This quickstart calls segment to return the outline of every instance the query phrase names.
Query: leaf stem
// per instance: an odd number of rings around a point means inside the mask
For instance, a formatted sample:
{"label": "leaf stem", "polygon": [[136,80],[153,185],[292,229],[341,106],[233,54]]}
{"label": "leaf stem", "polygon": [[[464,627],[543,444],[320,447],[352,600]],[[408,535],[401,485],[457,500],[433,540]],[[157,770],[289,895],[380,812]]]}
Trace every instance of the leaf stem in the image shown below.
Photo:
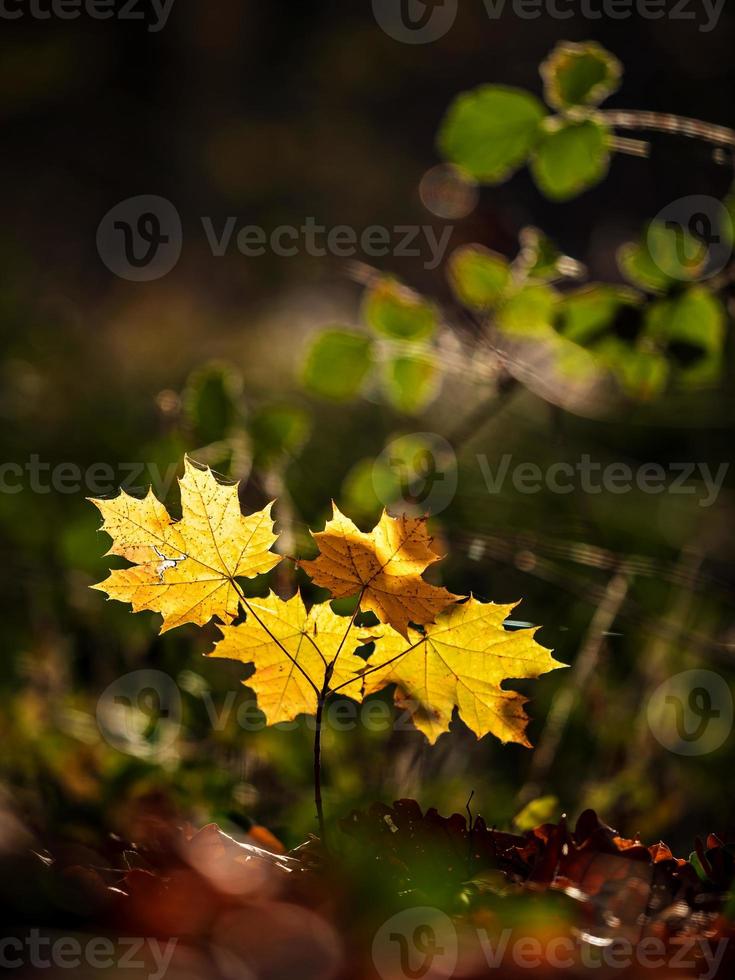
{"label": "leaf stem", "polygon": [[247,611],[302,674],[313,689],[317,696],[316,726],[314,742],[314,784],[315,800],[320,838],[326,848],[325,827],[321,790],[321,732],[323,711],[328,691],[328,686],[332,671],[330,666],[326,667],[324,684],[321,691],[295,657],[288,651],[284,645],[272,632],[258,615],[245,596],[240,586],[235,580],[231,579],[232,584],[239,596],[240,600]]}
{"label": "leaf stem", "polygon": [[322,689],[318,694],[313,751],[314,795],[320,838],[326,851],[327,848],[326,829],[321,788],[322,784],[321,761],[321,741],[323,712],[326,701],[331,691],[330,684],[337,660],[349,636],[359,612],[365,588],[363,588],[360,594],[344,635],[330,664],[326,665],[324,683]]}
{"label": "leaf stem", "polygon": [[315,729],[313,753],[313,763],[314,795],[320,840],[326,851],[327,847],[326,832],[321,787],[321,736],[323,712],[326,696],[323,690],[318,697],[315,721]]}
{"label": "leaf stem", "polygon": [[321,692],[319,688],[295,657],[291,654],[283,644],[272,632],[258,615],[245,596],[239,585],[234,579],[230,580],[238,594],[239,598],[247,612],[251,615],[272,640],[301,673],[318,696],[318,698]]}
{"label": "leaf stem", "polygon": [[[372,665],[359,676],[363,679],[373,672],[380,670],[399,660],[416,648],[425,641],[426,637],[422,635],[416,642],[400,653],[396,655],[386,662],[372,666]],[[352,684],[356,683],[354,678],[343,683],[332,689],[331,693],[337,693],[343,688]]]}
{"label": "leaf stem", "polygon": [[344,635],[341,641],[330,666],[333,669],[348,637],[355,623],[356,619],[360,612],[361,603],[365,593],[367,586],[364,586],[359,595],[355,608],[351,617]]}

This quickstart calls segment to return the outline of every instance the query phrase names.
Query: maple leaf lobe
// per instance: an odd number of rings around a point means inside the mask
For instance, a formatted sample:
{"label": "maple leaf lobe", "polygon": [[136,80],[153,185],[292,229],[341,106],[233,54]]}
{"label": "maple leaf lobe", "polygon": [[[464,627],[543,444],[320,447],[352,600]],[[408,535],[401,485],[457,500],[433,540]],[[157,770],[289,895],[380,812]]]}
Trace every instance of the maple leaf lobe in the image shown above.
{"label": "maple leaf lobe", "polygon": [[[236,660],[254,666],[255,672],[242,682],[256,693],[258,704],[270,725],[293,720],[300,714],[315,714],[319,692],[323,688],[328,670],[339,653],[328,678],[332,688],[356,680],[366,662],[353,652],[363,644],[358,630],[349,618],[335,614],[328,603],[316,605],[307,611],[299,592],[286,602],[271,592],[266,599],[251,599],[247,601],[246,621],[237,625],[220,627],[223,637],[207,656]],[[319,638],[319,647],[312,639],[316,634]]]}
{"label": "maple leaf lobe", "polygon": [[431,548],[433,539],[428,535],[426,518],[392,517],[384,510],[377,526],[369,533],[363,532],[333,504],[333,516],[322,532],[311,532],[321,552],[316,559],[300,563],[316,584],[329,590],[335,598],[343,598],[357,594],[362,594],[362,609],[374,612],[380,621],[389,624],[405,637],[410,623],[421,625],[433,622],[438,614],[459,598],[443,588],[431,585],[422,578],[423,571],[442,557]]}
{"label": "maple leaf lobe", "polygon": [[271,504],[257,513],[243,516],[240,508],[237,484],[226,485],[217,481],[211,469],[197,467],[185,456],[185,473],[180,480],[182,519],[175,521],[151,490],[141,500],[123,492],[109,500],[91,499],[104,518],[102,528],[113,539],[108,554],[120,556],[133,563],[131,567],[113,570],[105,581],[93,587],[107,594],[109,598],[131,603],[134,611],[153,610],[164,616],[161,633],[186,623],[204,625],[216,616],[227,623],[237,615],[240,594],[233,579],[239,577],[253,577],[273,568],[282,558],[270,550],[277,538],[273,531]]}
{"label": "maple leaf lobe", "polygon": [[362,637],[377,643],[371,662],[386,665],[366,675],[365,694],[375,693],[391,684],[396,684],[396,704],[409,710],[415,725],[433,744],[443,732],[448,731],[454,709],[478,738],[491,732],[504,743],[512,741],[530,748],[526,733],[528,718],[523,708],[528,699],[501,686],[509,678],[533,678],[565,666],[553,658],[550,651],[534,640],[536,628],[513,631],[504,630],[503,624],[517,604],[482,603],[471,596],[466,602],[452,606],[421,632],[410,630],[408,639],[410,646],[406,648],[406,639],[389,626],[371,630]]}

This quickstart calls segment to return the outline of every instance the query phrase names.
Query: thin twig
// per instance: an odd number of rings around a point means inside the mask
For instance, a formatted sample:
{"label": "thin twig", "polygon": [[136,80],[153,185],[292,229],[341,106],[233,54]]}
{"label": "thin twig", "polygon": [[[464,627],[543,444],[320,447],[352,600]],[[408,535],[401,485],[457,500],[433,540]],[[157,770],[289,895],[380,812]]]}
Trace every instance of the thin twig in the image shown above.
{"label": "thin twig", "polygon": [[327,848],[326,833],[321,788],[321,739],[322,721],[325,698],[321,693],[318,698],[315,722],[316,727],[314,739],[313,762],[314,794],[319,833],[320,838],[325,849]]}
{"label": "thin twig", "polygon": [[609,144],[610,148],[618,152],[633,156],[644,158],[650,157],[651,145],[649,141],[644,141],[618,136],[612,136],[609,140]]}
{"label": "thin twig", "polygon": [[534,798],[547,777],[575,702],[582,695],[597,664],[604,639],[616,619],[628,592],[630,580],[626,572],[618,571],[609,582],[603,598],[593,616],[581,651],[573,668],[570,683],[559,691],[553,700],[546,724],[533,758],[528,781],[519,794],[519,802],[523,804]]}
{"label": "thin twig", "polygon": [[[400,659],[420,645],[426,639],[424,635],[419,640],[405,650],[391,658],[391,659],[379,665],[371,666],[362,673],[359,677],[363,680],[370,674],[390,665]],[[343,683],[332,689],[331,693],[336,693],[343,688],[355,683],[357,681],[353,678]]]}
{"label": "thin twig", "polygon": [[320,693],[319,688],[314,682],[298,661],[283,644],[272,632],[258,615],[244,594],[238,583],[233,579],[229,580],[237,592],[242,603],[247,612],[254,618],[271,639],[297,668],[302,674],[314,690],[317,695]]}
{"label": "thin twig", "polygon": [[325,704],[328,697],[333,692],[330,688],[331,679],[339,656],[348,638],[360,611],[360,607],[365,590],[363,587],[342,639],[330,664],[326,665],[325,674],[323,685],[317,696],[317,710],[315,720],[315,729],[313,751],[314,797],[320,838],[325,849],[327,848],[326,829],[321,788],[321,742],[323,713]]}
{"label": "thin twig", "polygon": [[364,586],[359,595],[355,608],[349,621],[347,629],[339,645],[331,664],[333,669],[339,656],[359,614],[362,600],[364,596],[367,586]]}
{"label": "thin twig", "polygon": [[721,146],[735,146],[735,131],[729,128],[686,117],[665,113],[634,110],[607,110],[600,113],[610,125],[618,128],[648,130],[700,139]]}
{"label": "thin twig", "polygon": [[472,789],[466,804],[465,808],[468,815],[468,843],[467,866],[467,877],[470,878],[472,871],[472,864],[474,845],[474,831],[475,823],[471,808],[471,804],[476,791]]}
{"label": "thin twig", "polygon": [[518,392],[520,387],[516,379],[507,374],[504,379],[502,389],[483,401],[469,413],[447,437],[448,441],[456,451],[463,447],[466,442],[478,435],[482,428],[506,406],[512,395]]}

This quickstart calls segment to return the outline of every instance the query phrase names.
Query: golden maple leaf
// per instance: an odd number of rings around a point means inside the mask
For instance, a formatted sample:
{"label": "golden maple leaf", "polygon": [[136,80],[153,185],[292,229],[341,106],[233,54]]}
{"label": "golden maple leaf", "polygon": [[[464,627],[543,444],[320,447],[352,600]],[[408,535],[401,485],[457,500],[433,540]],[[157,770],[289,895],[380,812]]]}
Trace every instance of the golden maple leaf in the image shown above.
{"label": "golden maple leaf", "polygon": [[459,598],[446,590],[429,584],[421,576],[427,567],[442,557],[432,550],[425,519],[402,516],[394,518],[384,511],[378,524],[370,534],[363,532],[333,504],[333,519],[327,522],[324,532],[312,533],[321,553],[315,560],[300,563],[316,584],[329,590],[336,599],[362,593],[361,609],[374,612],[380,621],[389,624],[404,636],[408,637],[408,623],[425,624],[433,622],[439,613]]}
{"label": "golden maple leaf", "polygon": [[365,660],[354,655],[355,649],[363,645],[359,630],[349,618],[336,615],[328,604],[315,605],[307,612],[299,593],[286,602],[271,592],[267,599],[248,599],[246,621],[235,626],[222,627],[223,638],[208,656],[236,660],[254,665],[255,673],[242,682],[255,691],[261,711],[265,714],[268,724],[290,721],[302,713],[312,714],[316,711],[319,692],[323,692],[328,667],[334,664],[329,683],[333,688],[353,681],[366,666]]}
{"label": "golden maple leaf", "polygon": [[[384,665],[370,672],[360,682],[368,695],[396,683],[396,704],[409,710],[414,724],[433,744],[442,732],[448,731],[454,707],[467,726],[480,738],[490,732],[504,742],[516,742],[530,748],[525,732],[529,720],[524,710],[527,699],[516,692],[504,690],[501,685],[507,678],[533,678],[564,666],[534,639],[535,628],[509,632],[502,625],[516,605],[487,604],[470,597],[468,601],[454,606],[439,617],[436,624],[426,626],[424,634],[411,629],[408,645],[405,638],[389,627],[375,629],[362,637],[376,641],[376,649],[368,664]],[[342,692],[349,695],[352,685],[347,685]]]}
{"label": "golden maple leaf", "polygon": [[94,586],[112,599],[131,603],[134,611],[153,610],[163,615],[162,633],[185,623],[204,625],[214,617],[229,621],[237,615],[240,594],[234,580],[239,577],[252,577],[271,570],[282,558],[269,549],[276,540],[269,506],[247,517],[241,513],[237,485],[223,485],[217,481],[209,468],[199,469],[186,456],[184,477],[180,479],[182,519],[175,522],[151,490],[143,500],[122,492],[115,499],[90,501],[98,507],[104,518],[103,528],[114,540],[107,554],[120,556],[134,563],[132,567],[114,570],[104,582]]}

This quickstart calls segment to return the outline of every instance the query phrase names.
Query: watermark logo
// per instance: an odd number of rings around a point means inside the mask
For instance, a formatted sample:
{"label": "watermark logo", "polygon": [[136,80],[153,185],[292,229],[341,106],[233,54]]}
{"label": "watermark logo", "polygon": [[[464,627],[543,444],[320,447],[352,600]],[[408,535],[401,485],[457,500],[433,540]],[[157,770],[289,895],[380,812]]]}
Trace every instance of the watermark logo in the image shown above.
{"label": "watermark logo", "polygon": [[[652,258],[661,271],[687,281],[691,279],[688,269],[697,268],[697,279],[708,279],[722,271],[730,260],[732,253],[732,220],[722,202],[713,197],[705,195],[691,195],[672,202],[660,211],[647,233],[647,245]],[[656,233],[656,227],[662,227],[677,233],[676,255],[670,255],[670,239],[662,237]]]}
{"label": "watermark logo", "polygon": [[86,496],[104,497],[117,494],[120,488],[135,496],[144,495],[151,486],[160,500],[165,499],[175,482],[180,467],[177,462],[161,468],[156,463],[128,462],[113,465],[100,461],[84,466],[72,461],[53,463],[42,460],[38,454],[32,454],[25,462],[0,462],[0,494],[16,495],[25,491],[45,495],[53,493],[75,495],[84,492]]}
{"label": "watermark logo", "polygon": [[[400,437],[390,442],[377,458],[373,467],[373,486],[376,494],[384,505],[394,511],[402,508],[409,512],[436,515],[447,508],[455,496],[458,482],[457,459],[451,444],[444,438],[434,433],[415,433]],[[385,471],[391,472],[391,496],[386,495]]]}
{"label": "watermark logo", "polygon": [[26,18],[43,21],[54,19],[65,21],[74,20],[84,16],[94,20],[110,20],[146,22],[148,33],[159,33],[166,25],[176,0],[125,0],[121,5],[114,0],[0,0],[0,19],[15,20]]}
{"label": "watermark logo", "polygon": [[92,969],[108,973],[129,970],[136,971],[135,975],[150,980],[164,980],[172,961],[178,940],[172,937],[165,945],[156,938],[122,937],[113,940],[108,937],[89,937],[45,935],[37,928],[32,928],[26,937],[14,936],[0,938],[0,967],[9,970],[22,970],[22,976],[38,975],[37,971],[48,971],[55,976],[59,970],[82,970],[82,975],[89,976]]}
{"label": "watermark logo", "polygon": [[[623,21],[638,18],[648,21],[668,20],[690,22],[702,33],[710,33],[717,27],[727,0],[481,0],[490,21],[498,21],[506,14],[528,22],[543,18],[565,22],[574,18],[597,22],[602,20]],[[384,32],[396,41],[408,44],[424,44],[434,42],[445,36],[454,24],[458,10],[458,0],[373,0],[374,16]]]}
{"label": "watermark logo", "polygon": [[256,225],[238,225],[238,217],[230,215],[219,226],[212,217],[202,216],[200,221],[213,257],[223,257],[234,248],[244,257],[255,258],[271,254],[283,259],[304,255],[316,258],[333,257],[339,259],[353,258],[361,256],[371,259],[389,256],[397,258],[424,258],[423,267],[430,272],[439,267],[447,251],[453,232],[453,226],[445,226],[438,230],[432,225],[397,225],[390,227],[375,225],[360,229],[347,225],[327,226],[319,223],[314,216],[307,216],[301,225],[282,225],[269,229]]}
{"label": "watermark logo", "polygon": [[[199,217],[201,228],[209,250],[214,258],[222,258],[236,251],[245,258],[259,258],[269,254],[283,259],[306,255],[315,258],[332,257],[338,259],[363,258],[369,260],[386,257],[423,259],[423,268],[432,272],[441,265],[448,250],[454,229],[452,225],[413,224],[391,226],[373,225],[362,228],[345,225],[327,226],[308,215],[299,225],[281,225],[268,229],[260,225],[244,224],[234,214],[220,220],[207,215]],[[182,223],[178,211],[170,201],[156,195],[143,195],[120,202],[107,213],[100,223],[97,233],[97,247],[102,261],[114,274],[129,281],[144,282],[162,278],[177,265],[183,246]]]}
{"label": "watermark logo", "polygon": [[[719,974],[729,941],[726,937],[718,941],[681,935],[667,938],[648,936],[637,942],[624,935],[606,935],[609,928],[580,932],[574,935],[536,935],[515,931],[509,927],[493,933],[466,924],[458,934],[451,919],[437,909],[425,907],[406,910],[388,920],[376,933],[372,950],[374,967],[382,980],[449,980],[458,964],[460,943],[463,961],[474,964],[472,975],[480,975],[480,964],[484,961],[488,968],[481,976],[519,975],[517,971],[541,971],[543,975],[563,977],[596,971],[598,976],[629,975],[632,968],[637,976],[650,969],[657,975],[668,968],[671,977],[678,971],[695,972],[703,980],[711,980]],[[650,884],[639,879],[627,879],[639,896],[650,896]]]}
{"label": "watermark logo", "polygon": [[[140,670],[125,675],[109,685],[100,698],[97,707],[97,725],[104,739],[117,750],[129,755],[161,762],[174,757],[181,728],[183,695],[196,699],[205,710],[212,731],[218,733],[235,726],[248,733],[262,732],[271,726],[254,699],[243,697],[242,687],[226,691],[222,697],[214,696],[205,677],[190,670],[181,671],[175,682],[168,674],[153,670]],[[360,729],[373,733],[415,733],[413,718],[422,705],[408,698],[397,708],[379,698],[370,698],[362,703],[355,702],[346,688],[347,696],[331,700],[325,707],[321,720],[322,730],[342,734]],[[294,720],[277,723],[275,727],[282,732],[302,731],[311,734],[315,733],[317,722],[314,714],[300,714]]]}
{"label": "watermark logo", "polygon": [[170,676],[161,671],[144,669],[126,674],[109,685],[98,700],[96,715],[98,727],[105,741],[118,751],[141,758],[160,759],[170,752],[176,742],[181,725],[182,703],[179,688]]}
{"label": "watermark logo", "polygon": [[448,978],[453,975],[458,959],[458,944],[456,930],[450,918],[438,909],[430,907],[417,907],[399,913],[384,923],[375,935],[372,947],[373,963],[382,980],[415,980]]}
{"label": "watermark logo", "polygon": [[477,454],[477,461],[488,492],[493,495],[502,493],[508,482],[517,493],[531,495],[545,492],[562,495],[579,493],[587,495],[623,495],[635,492],[653,495],[684,495],[694,497],[702,508],[713,506],[717,501],[730,468],[729,462],[716,467],[703,462],[672,462],[666,465],[655,463],[642,463],[634,466],[625,462],[595,462],[589,454],[584,454],[576,461],[559,461],[543,467],[533,462],[514,461],[512,454],[505,454],[496,461],[491,461],[486,454]]}
{"label": "watermark logo", "polygon": [[652,733],[662,746],[672,752],[684,756],[698,756],[710,753],[721,747],[730,735],[733,723],[733,699],[729,686],[719,674],[706,670],[696,669],[683,672],[667,680],[659,686],[650,699],[647,711],[648,722]]}
{"label": "watermark logo", "polygon": [[121,278],[135,282],[148,282],[159,279],[168,274],[178,263],[181,253],[183,241],[182,223],[178,212],[172,203],[163,197],[152,195],[141,195],[121,202],[111,209],[100,222],[97,233],[97,246],[100,257],[109,270]]}
{"label": "watermark logo", "polygon": [[387,35],[400,42],[415,45],[435,42],[447,34],[455,22],[458,10],[458,0],[373,0],[374,15],[379,25]]}

